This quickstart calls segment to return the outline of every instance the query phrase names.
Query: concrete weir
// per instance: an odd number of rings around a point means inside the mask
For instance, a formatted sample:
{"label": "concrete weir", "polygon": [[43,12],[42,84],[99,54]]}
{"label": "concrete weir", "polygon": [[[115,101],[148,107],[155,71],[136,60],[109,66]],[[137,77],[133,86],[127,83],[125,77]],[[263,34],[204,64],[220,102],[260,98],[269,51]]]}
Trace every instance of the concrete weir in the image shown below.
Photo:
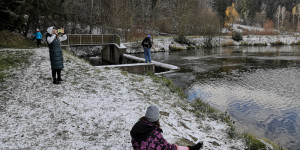
{"label": "concrete weir", "polygon": [[134,56],[126,54],[122,54],[122,63],[124,64],[115,65],[97,66],[95,67],[100,68],[119,68],[122,70],[127,71],[131,73],[141,74],[145,74],[151,72],[152,72],[156,75],[159,75],[173,72],[179,70],[180,68],[176,66],[155,61],[152,61],[152,63],[144,63],[144,60],[145,59]]}
{"label": "concrete weir", "polygon": [[155,65],[153,64],[141,63],[138,63],[134,64],[127,64],[113,65],[97,66],[95,67],[100,68],[119,68],[124,71],[131,72],[129,73],[141,74],[145,74],[149,72],[154,72],[155,70]]}
{"label": "concrete weir", "polygon": [[[173,72],[180,69],[176,66],[175,66],[154,61],[151,63],[144,63],[144,58],[141,58],[134,56],[126,54],[126,48],[120,41],[121,38],[117,35],[110,35],[112,34],[104,35],[80,34],[68,35],[68,40],[62,43],[62,47],[68,51],[79,57],[87,60],[93,65],[99,68],[119,68],[123,70],[131,73],[142,74],[146,74],[153,71],[156,75],[163,74]],[[108,64],[110,65],[103,65]]]}
{"label": "concrete weir", "polygon": [[[153,64],[154,66],[154,70],[151,72],[153,72],[157,75],[158,75],[174,72],[180,69],[179,67],[172,65],[159,62],[151,60],[153,61],[149,64]],[[148,64],[143,62],[145,62],[145,59],[143,58],[138,57],[126,54],[123,54],[123,60],[124,62],[132,64],[137,63]],[[146,71],[145,73],[147,73]]]}

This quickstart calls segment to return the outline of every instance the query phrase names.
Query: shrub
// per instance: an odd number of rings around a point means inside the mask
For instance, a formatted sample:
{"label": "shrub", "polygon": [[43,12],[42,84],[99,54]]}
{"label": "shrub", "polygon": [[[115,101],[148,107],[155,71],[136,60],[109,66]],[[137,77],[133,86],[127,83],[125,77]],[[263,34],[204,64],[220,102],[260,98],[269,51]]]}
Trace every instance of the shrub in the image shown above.
{"label": "shrub", "polygon": [[277,42],[273,42],[269,43],[273,46],[276,46],[285,45],[285,43],[281,41],[275,41]]}
{"label": "shrub", "polygon": [[141,40],[143,40],[143,37],[144,39],[146,34],[142,32],[138,29],[130,29],[130,32],[129,32],[125,35],[126,41],[132,41],[130,42]]}
{"label": "shrub", "polygon": [[236,32],[234,32],[232,36],[232,38],[234,41],[238,41],[238,42],[243,40],[243,38],[241,34],[242,33]]}
{"label": "shrub", "polygon": [[209,37],[205,37],[205,39],[203,47],[206,48],[212,48],[213,47],[212,42],[212,38],[210,35]]}
{"label": "shrub", "polygon": [[180,44],[185,44],[189,46],[193,44],[193,43],[184,36],[180,36],[180,35],[176,37],[175,36],[174,41]]}

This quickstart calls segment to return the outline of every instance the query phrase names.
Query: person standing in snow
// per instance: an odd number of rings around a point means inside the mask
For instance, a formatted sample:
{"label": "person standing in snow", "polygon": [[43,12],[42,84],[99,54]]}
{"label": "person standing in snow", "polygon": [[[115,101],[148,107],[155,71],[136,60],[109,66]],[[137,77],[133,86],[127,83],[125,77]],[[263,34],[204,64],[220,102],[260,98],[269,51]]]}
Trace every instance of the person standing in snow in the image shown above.
{"label": "person standing in snow", "polygon": [[37,47],[40,47],[41,43],[42,35],[39,29],[36,29],[36,33],[35,31],[34,36],[37,41]]}
{"label": "person standing in snow", "polygon": [[144,49],[145,62],[147,63],[151,63],[151,48],[152,46],[151,35],[149,35],[142,41],[142,45]]}
{"label": "person standing in snow", "polygon": [[139,121],[135,124],[130,132],[132,138],[131,142],[134,150],[186,150],[198,150],[203,147],[203,142],[199,142],[199,143],[193,146],[183,147],[184,146],[179,146],[175,144],[169,144],[163,137],[161,133],[163,132],[161,128],[160,129],[159,118],[159,110],[157,106],[152,105],[148,107],[145,116],[139,119]]}
{"label": "person standing in snow", "polygon": [[[60,84],[62,80],[61,75],[61,71],[64,67],[63,61],[63,57],[62,50],[60,42],[66,40],[67,38],[67,37],[64,33],[64,29],[60,29],[62,33],[58,33],[58,29],[57,31],[54,27],[49,27],[47,30],[46,40],[49,48],[50,58],[53,81],[53,84]],[[62,36],[58,38],[58,34],[62,34]]]}

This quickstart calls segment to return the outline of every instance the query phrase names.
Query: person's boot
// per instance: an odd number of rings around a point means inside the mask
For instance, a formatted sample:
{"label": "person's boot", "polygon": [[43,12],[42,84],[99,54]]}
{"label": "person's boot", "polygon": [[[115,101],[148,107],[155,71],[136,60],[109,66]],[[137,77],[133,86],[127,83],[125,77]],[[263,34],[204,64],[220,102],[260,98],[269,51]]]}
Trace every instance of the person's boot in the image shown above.
{"label": "person's boot", "polygon": [[61,70],[59,70],[57,76],[58,76],[57,80],[60,82],[62,82],[63,81],[61,77]]}
{"label": "person's boot", "polygon": [[57,81],[62,82],[63,81],[60,76],[58,79],[57,77]]}
{"label": "person's boot", "polygon": [[53,84],[62,84],[55,78],[53,78]]}

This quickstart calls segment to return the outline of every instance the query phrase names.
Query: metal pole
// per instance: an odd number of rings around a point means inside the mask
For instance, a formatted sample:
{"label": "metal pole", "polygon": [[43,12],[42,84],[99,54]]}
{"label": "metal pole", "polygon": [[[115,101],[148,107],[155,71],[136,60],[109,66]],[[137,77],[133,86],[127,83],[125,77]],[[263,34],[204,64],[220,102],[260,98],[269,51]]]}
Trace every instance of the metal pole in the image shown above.
{"label": "metal pole", "polygon": [[103,37],[103,33],[102,36],[102,45],[104,42]]}
{"label": "metal pole", "polygon": [[80,46],[81,44],[81,35],[79,35],[80,39]]}

